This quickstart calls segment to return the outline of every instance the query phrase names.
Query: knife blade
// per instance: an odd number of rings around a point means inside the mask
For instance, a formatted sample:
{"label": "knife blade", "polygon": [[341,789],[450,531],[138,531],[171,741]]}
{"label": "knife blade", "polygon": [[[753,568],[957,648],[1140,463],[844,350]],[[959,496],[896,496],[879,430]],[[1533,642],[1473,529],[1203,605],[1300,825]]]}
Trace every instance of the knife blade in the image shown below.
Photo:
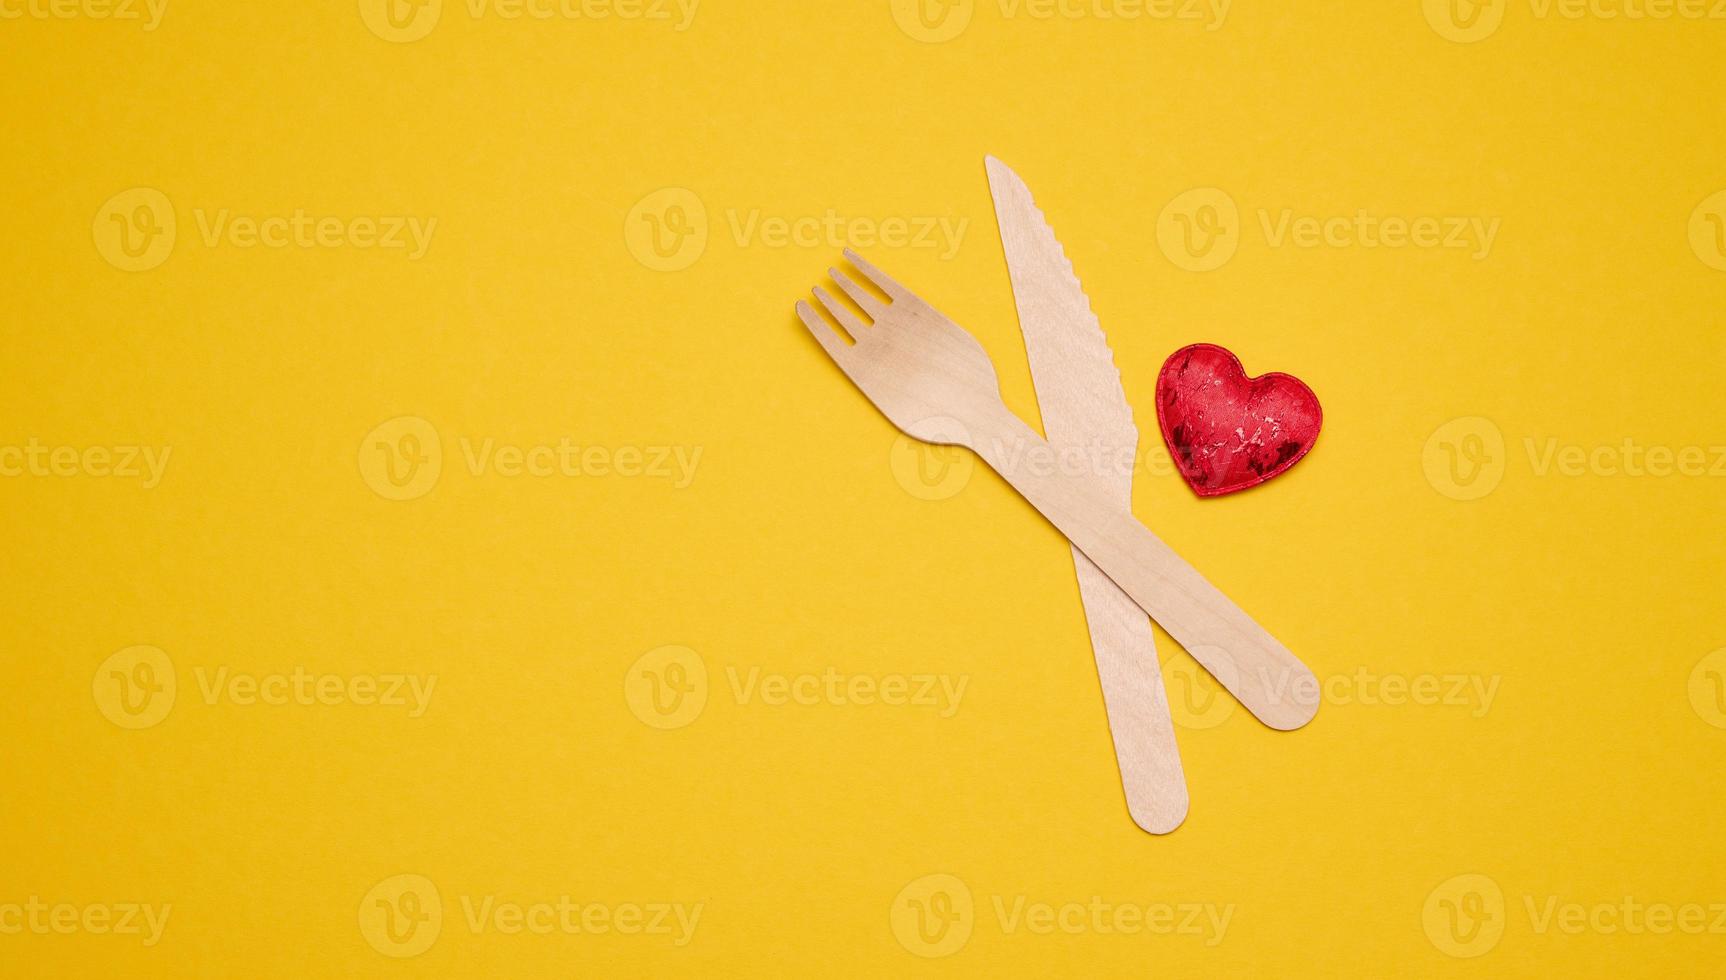
{"label": "knife blade", "polygon": [[[1085,460],[1099,486],[1105,486],[1128,513],[1139,434],[1106,338],[1066,254],[1024,181],[998,158],[986,157],[987,173],[1046,439],[1065,459]],[[1072,553],[1129,812],[1136,824],[1152,834],[1168,834],[1184,820],[1189,800],[1150,623],[1143,610],[1075,547]]]}

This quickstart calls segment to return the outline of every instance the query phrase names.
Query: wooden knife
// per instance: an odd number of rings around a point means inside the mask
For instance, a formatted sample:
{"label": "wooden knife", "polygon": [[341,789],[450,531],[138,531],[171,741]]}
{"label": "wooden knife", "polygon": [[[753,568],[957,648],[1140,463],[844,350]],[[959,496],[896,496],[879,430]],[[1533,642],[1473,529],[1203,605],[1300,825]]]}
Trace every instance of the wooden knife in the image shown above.
{"label": "wooden knife", "polygon": [[[1139,435],[1105,336],[1068,258],[1025,183],[1005,164],[990,155],[986,168],[1046,438],[1051,447],[1068,453],[1068,464],[1080,459],[1101,488],[1106,486],[1124,512],[1131,512],[1131,490]],[[1073,557],[1129,811],[1136,824],[1152,834],[1168,834],[1184,820],[1189,800],[1150,623],[1144,611],[1075,547]]]}

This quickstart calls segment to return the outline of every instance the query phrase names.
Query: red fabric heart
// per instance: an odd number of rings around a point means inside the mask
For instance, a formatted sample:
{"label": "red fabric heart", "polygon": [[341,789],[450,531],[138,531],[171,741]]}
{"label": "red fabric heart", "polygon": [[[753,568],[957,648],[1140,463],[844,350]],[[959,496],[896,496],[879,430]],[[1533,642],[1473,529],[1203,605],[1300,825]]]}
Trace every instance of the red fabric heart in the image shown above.
{"label": "red fabric heart", "polygon": [[1239,358],[1221,346],[1200,342],[1171,354],[1160,372],[1157,385],[1157,411],[1160,428],[1179,472],[1200,497],[1219,496],[1256,486],[1288,470],[1312,448],[1322,425],[1322,409],[1309,386],[1289,374],[1271,373],[1248,379]]}

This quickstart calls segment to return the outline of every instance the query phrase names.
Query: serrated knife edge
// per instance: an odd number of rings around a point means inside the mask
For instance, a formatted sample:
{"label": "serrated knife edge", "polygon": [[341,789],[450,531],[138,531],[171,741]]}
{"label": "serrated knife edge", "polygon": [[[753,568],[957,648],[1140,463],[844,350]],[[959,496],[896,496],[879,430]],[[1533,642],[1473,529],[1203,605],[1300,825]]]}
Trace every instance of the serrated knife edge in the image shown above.
{"label": "serrated knife edge", "polygon": [[[1052,446],[1083,447],[1098,441],[1107,450],[1124,450],[1129,458],[1136,452],[1139,434],[1108,340],[1065,251],[1026,184],[1004,163],[991,155],[986,165],[1045,433]],[[1130,498],[1131,468],[1107,467],[1101,474],[1125,504]]]}

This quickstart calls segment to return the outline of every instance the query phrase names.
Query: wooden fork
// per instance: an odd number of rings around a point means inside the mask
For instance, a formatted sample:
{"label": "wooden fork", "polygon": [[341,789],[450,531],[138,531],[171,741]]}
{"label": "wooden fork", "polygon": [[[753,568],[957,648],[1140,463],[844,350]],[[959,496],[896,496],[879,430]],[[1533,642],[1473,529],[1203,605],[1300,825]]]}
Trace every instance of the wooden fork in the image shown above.
{"label": "wooden fork", "polygon": [[833,281],[870,318],[867,322],[818,286],[813,294],[852,339],[849,343],[805,301],[795,305],[800,318],[828,355],[894,425],[909,436],[935,444],[963,446],[978,454],[1193,656],[1254,715],[1273,728],[1287,730],[1305,725],[1317,711],[1317,681],[1302,663],[1165,544],[1082,475],[1028,462],[1053,458],[1043,439],[1005,406],[990,358],[970,334],[848,248],[844,256],[889,298],[885,302],[837,269],[829,269]]}

